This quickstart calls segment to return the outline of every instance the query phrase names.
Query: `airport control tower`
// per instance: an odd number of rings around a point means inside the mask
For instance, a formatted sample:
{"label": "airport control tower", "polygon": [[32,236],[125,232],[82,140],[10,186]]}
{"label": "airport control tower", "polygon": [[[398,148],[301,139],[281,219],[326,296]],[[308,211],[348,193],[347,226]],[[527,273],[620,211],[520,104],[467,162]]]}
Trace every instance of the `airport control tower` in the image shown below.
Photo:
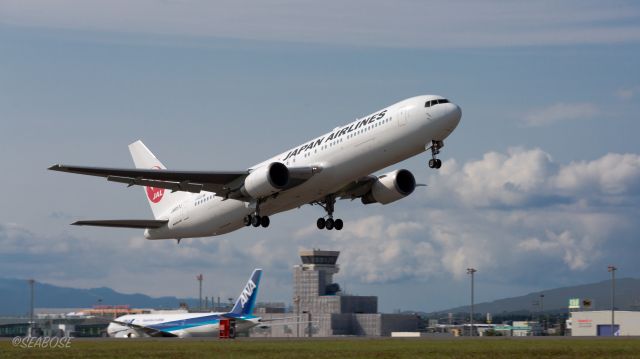
{"label": "airport control tower", "polygon": [[346,335],[350,334],[349,316],[354,313],[377,313],[377,296],[351,296],[341,295],[339,285],[333,282],[333,275],[338,273],[340,267],[336,264],[340,251],[312,250],[303,250],[299,252],[302,264],[294,266],[294,289],[293,306],[294,314],[299,317],[301,321],[311,321],[313,325],[303,325],[296,329],[296,335],[303,336],[319,336]]}
{"label": "airport control tower", "polygon": [[312,322],[296,326],[294,335],[303,337],[310,336],[357,335],[368,335],[377,336],[388,335],[392,331],[397,329],[408,330],[417,330],[418,318],[414,316],[378,313],[378,298],[374,296],[343,295],[338,284],[333,281],[333,277],[339,270],[337,263],[340,251],[313,250],[303,250],[299,252],[302,264],[294,266],[294,284],[293,313],[303,322]]}
{"label": "airport control tower", "polygon": [[294,297],[305,298],[328,295],[336,295],[340,290],[339,285],[333,283],[333,275],[339,272],[339,266],[336,264],[340,251],[326,251],[313,249],[315,250],[304,250],[299,253],[303,264],[294,266]]}
{"label": "airport control tower", "polygon": [[345,295],[338,284],[334,280],[334,275],[340,271],[337,262],[340,252],[316,249],[299,251],[301,264],[294,265],[293,270],[294,285],[293,292],[293,313],[262,314],[264,320],[285,320],[292,315],[298,318],[294,323],[262,329],[257,327],[252,330],[250,336],[263,337],[323,337],[351,335],[356,336],[390,336],[393,331],[416,331],[420,323],[419,316],[412,314],[388,314],[378,313],[378,298],[374,296],[367,296]]}

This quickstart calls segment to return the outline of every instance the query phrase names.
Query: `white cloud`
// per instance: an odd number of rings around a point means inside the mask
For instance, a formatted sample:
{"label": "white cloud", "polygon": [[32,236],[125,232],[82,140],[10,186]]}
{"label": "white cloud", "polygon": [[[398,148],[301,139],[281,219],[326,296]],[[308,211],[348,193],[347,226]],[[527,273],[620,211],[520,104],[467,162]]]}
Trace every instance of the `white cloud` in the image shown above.
{"label": "white cloud", "polygon": [[[545,179],[552,170],[553,164],[550,155],[538,149],[527,151],[517,148],[511,148],[507,154],[492,152],[486,153],[481,160],[468,162],[458,171],[454,165],[452,171],[448,169],[441,172],[441,177],[451,191],[459,197],[463,202],[468,204],[472,203],[477,206],[484,206],[493,203],[500,203],[506,205],[516,205],[521,204],[528,199],[529,194],[542,190],[545,186]],[[443,167],[448,168],[450,163],[446,163]]]}
{"label": "white cloud", "polygon": [[[640,209],[640,154],[608,154],[594,160],[560,164],[541,149],[514,148],[505,153],[488,152],[479,159],[460,164],[453,160],[445,162],[442,169],[430,177],[428,190],[413,194],[423,206],[407,210],[402,201],[388,206],[371,205],[355,213],[381,213],[358,218],[351,214],[342,231],[318,231],[308,219],[313,210],[307,209],[286,214],[291,220],[285,222],[274,219],[273,227],[254,237],[250,228],[228,236],[181,241],[180,246],[173,241],[148,241],[138,237],[118,241],[60,235],[37,235],[17,225],[0,225],[0,271],[3,275],[23,278],[35,276],[43,282],[88,287],[105,285],[129,292],[142,292],[155,295],[195,295],[195,274],[205,272],[206,287],[223,297],[234,296],[251,268],[261,266],[266,272],[263,298],[287,300],[290,294],[291,266],[298,263],[297,249],[322,248],[342,251],[339,261],[341,272],[335,279],[342,284],[358,283],[423,282],[446,279],[461,280],[466,278],[466,268],[475,267],[483,277],[504,285],[542,283],[541,272],[547,271],[545,282],[583,274],[586,281],[592,280],[588,271],[606,260],[631,268],[636,264],[620,262],[626,253],[637,253]],[[340,202],[340,211],[356,204]]]}
{"label": "white cloud", "polygon": [[603,6],[599,1],[539,1],[535,2],[471,1],[445,2],[436,5],[430,2],[402,1],[393,2],[356,0],[348,2],[336,1],[215,1],[195,0],[185,1],[143,0],[134,2],[122,0],[98,1],[62,0],[54,2],[42,0],[4,0],[0,6],[2,11],[1,23],[29,26],[136,33],[207,36],[259,40],[270,40],[360,45],[431,48],[579,44],[635,42],[640,41],[640,27],[634,21],[640,16],[640,12],[634,4],[618,4],[614,6]]}
{"label": "white cloud", "polygon": [[518,249],[527,252],[537,252],[544,255],[549,253],[561,256],[565,264],[572,270],[580,270],[585,269],[590,261],[599,257],[599,252],[594,249],[595,244],[588,235],[581,239],[576,239],[568,229],[558,234],[551,231],[547,231],[545,240],[541,240],[537,238],[526,239],[518,244]]}
{"label": "white cloud", "polygon": [[627,88],[623,89],[618,89],[620,90],[616,91],[616,95],[619,99],[624,100],[629,100],[633,98],[635,93],[635,89],[633,88]]}
{"label": "white cloud", "polygon": [[472,266],[488,276],[497,276],[506,281],[539,280],[531,275],[530,269],[538,266],[553,267],[562,272],[581,272],[587,270],[600,260],[624,249],[606,244],[640,229],[634,219],[639,211],[637,198],[640,193],[640,154],[608,154],[594,160],[561,164],[556,163],[550,155],[540,149],[512,148],[507,153],[489,152],[478,160],[460,164],[453,160],[445,162],[439,174],[431,176],[424,200],[429,206],[400,214],[386,211],[387,215],[376,215],[349,222],[341,233],[328,233],[309,230],[299,232],[298,236],[308,242],[330,241],[332,247],[342,250],[343,276],[367,283],[384,283],[416,278],[425,281],[437,277],[449,277],[459,280],[465,277],[465,269]]}
{"label": "white cloud", "polygon": [[586,161],[574,162],[566,166],[562,167],[553,180],[553,183],[556,187],[558,191],[567,192],[575,194],[600,194],[612,196],[623,196],[640,193],[640,156],[633,154],[614,154],[610,153],[594,161]]}
{"label": "white cloud", "polygon": [[575,162],[564,165],[556,164],[550,155],[540,149],[527,150],[520,148],[510,148],[506,154],[495,152],[486,153],[482,159],[468,162],[460,168],[455,162],[447,161],[439,175],[431,178],[431,186],[439,188],[446,187],[447,199],[456,199],[460,205],[471,207],[511,207],[516,208],[537,205],[565,203],[580,203],[580,201],[593,201],[614,203],[628,202],[631,196],[640,194],[640,154],[608,154],[596,160]]}
{"label": "white cloud", "polygon": [[598,114],[598,109],[594,104],[588,103],[558,103],[548,107],[532,112],[524,118],[524,125],[531,127],[538,127],[553,124],[559,122],[592,118]]}

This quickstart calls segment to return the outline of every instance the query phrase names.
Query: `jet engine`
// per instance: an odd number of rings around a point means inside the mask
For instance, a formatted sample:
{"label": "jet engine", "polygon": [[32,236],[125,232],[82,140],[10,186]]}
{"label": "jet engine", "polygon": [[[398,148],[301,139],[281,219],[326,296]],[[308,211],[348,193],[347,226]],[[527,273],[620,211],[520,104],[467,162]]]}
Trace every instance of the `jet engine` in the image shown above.
{"label": "jet engine", "polygon": [[244,183],[241,189],[242,194],[256,199],[265,197],[280,191],[281,190],[286,187],[289,182],[289,170],[285,165],[279,162],[274,162],[258,168],[254,170],[245,178]]}
{"label": "jet engine", "polygon": [[376,179],[372,186],[370,191],[361,198],[363,204],[377,203],[386,204],[396,201],[407,196],[413,192],[416,186],[415,178],[411,172],[405,169],[400,169],[380,176]]}

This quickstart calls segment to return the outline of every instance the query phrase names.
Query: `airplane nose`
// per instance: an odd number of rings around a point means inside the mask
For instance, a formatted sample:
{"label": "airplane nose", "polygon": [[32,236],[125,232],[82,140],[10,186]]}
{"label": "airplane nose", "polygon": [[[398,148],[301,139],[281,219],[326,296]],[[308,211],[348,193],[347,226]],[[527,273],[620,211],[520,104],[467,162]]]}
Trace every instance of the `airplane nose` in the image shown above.
{"label": "airplane nose", "polygon": [[115,329],[114,327],[114,323],[109,323],[108,327],[107,325],[107,330],[106,330],[108,335],[111,336],[113,336],[113,333]]}
{"label": "airplane nose", "polygon": [[451,103],[451,107],[448,112],[447,116],[447,122],[449,122],[453,127],[457,126],[461,119],[462,112],[460,107],[458,105]]}

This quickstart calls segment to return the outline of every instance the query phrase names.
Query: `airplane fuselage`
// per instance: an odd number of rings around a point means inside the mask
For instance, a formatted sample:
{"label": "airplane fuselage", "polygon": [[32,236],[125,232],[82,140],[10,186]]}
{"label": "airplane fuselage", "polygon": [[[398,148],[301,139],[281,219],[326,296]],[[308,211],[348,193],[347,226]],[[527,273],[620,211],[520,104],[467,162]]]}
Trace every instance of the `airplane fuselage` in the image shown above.
{"label": "airplane fuselage", "polygon": [[140,314],[126,315],[119,317],[107,327],[107,332],[110,337],[121,338],[143,337],[148,336],[144,331],[121,324],[116,322],[133,324],[146,327],[161,332],[179,337],[215,337],[219,336],[220,319],[229,318],[237,319],[236,324],[236,332],[247,332],[250,328],[259,324],[259,318],[252,315],[244,316],[230,316],[229,313],[212,313],[172,313]]}
{"label": "airplane fuselage", "polygon": [[[334,193],[349,183],[384,168],[424,152],[432,141],[443,141],[458,125],[461,115],[460,108],[452,102],[426,107],[425,102],[442,97],[426,95],[403,100],[307,142],[251,167],[252,170],[273,162],[279,162],[292,167],[315,167],[320,171],[307,181],[298,186],[281,192],[260,204],[260,214],[268,216],[320,200],[329,194]],[[149,239],[204,237],[225,234],[245,226],[244,218],[255,211],[248,202],[218,197],[209,191],[190,195],[161,218],[169,220],[167,225],[160,228],[145,230],[145,237]]]}

